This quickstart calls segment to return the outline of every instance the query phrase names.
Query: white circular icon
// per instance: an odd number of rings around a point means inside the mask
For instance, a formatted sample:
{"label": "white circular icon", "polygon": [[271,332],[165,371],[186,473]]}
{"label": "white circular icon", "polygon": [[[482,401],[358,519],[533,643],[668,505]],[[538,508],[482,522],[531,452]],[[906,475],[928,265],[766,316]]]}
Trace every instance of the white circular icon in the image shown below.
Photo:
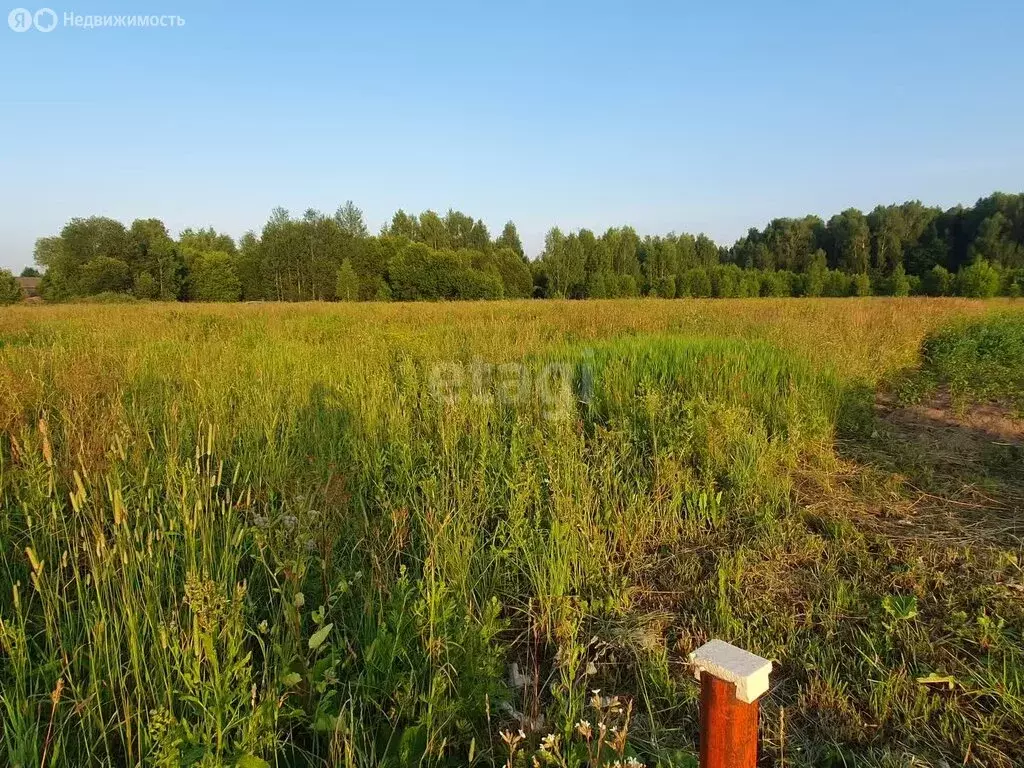
{"label": "white circular icon", "polygon": [[35,12],[33,19],[36,29],[41,32],[51,32],[57,25],[57,15],[51,8],[43,8]]}
{"label": "white circular icon", "polygon": [[33,24],[33,16],[32,12],[24,8],[15,8],[8,14],[8,23],[10,28],[16,32],[25,32],[32,28]]}

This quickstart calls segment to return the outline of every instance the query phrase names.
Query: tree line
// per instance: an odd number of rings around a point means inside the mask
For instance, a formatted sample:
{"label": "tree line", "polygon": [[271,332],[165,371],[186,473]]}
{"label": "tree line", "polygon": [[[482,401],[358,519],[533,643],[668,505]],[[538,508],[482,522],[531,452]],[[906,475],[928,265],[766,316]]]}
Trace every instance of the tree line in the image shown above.
{"label": "tree line", "polygon": [[[128,226],[107,217],[72,218],[57,235],[38,239],[34,255],[42,273],[41,295],[48,300],[65,301],[98,295],[172,301],[436,300],[518,298],[713,297],[899,295],[1019,296],[1024,290],[1024,194],[995,193],[971,206],[944,210],[915,201],[875,208],[866,214],[852,207],[825,220],[815,216],[773,219],[761,230],[752,228],[729,248],[717,244],[705,235],[674,234],[641,237],[631,226],[611,228],[599,235],[587,229],[567,233],[551,228],[538,259],[528,259],[512,221],[494,238],[481,220],[451,209],[444,216],[429,210],[415,216],[399,210],[377,235],[370,235],[361,211],[350,200],[330,215],[310,208],[299,218],[277,207],[259,233],[249,232],[238,240],[211,229],[185,229],[175,240],[160,219],[137,219]],[[0,300],[12,295],[10,273],[0,276]]]}

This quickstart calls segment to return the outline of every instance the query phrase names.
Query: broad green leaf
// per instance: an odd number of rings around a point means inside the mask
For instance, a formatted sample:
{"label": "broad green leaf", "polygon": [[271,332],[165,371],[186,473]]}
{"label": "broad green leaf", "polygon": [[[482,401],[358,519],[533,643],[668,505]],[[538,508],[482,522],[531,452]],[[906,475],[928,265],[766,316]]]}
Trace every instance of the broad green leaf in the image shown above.
{"label": "broad green leaf", "polygon": [[333,623],[328,623],[311,636],[308,644],[310,649],[314,650],[320,646],[326,639],[333,627]]}

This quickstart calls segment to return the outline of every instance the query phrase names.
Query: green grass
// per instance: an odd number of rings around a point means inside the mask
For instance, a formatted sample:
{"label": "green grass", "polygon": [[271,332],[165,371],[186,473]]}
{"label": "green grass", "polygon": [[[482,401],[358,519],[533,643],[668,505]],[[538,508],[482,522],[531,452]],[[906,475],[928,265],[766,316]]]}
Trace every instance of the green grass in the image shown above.
{"label": "green grass", "polygon": [[961,322],[940,329],[926,337],[923,347],[924,364],[921,371],[922,384],[929,390],[941,385],[948,386],[952,397],[961,405],[969,402],[1000,401],[1015,408],[1024,415],[1024,318],[1017,314],[1006,314],[979,321]]}
{"label": "green grass", "polygon": [[[595,745],[574,726],[586,718],[629,726],[624,752],[652,766],[690,766],[696,745],[697,690],[684,659],[709,637],[722,637],[775,660],[777,672],[762,709],[763,752],[785,765],[1017,764],[1024,739],[1024,613],[1020,540],[1004,535],[981,537],[956,503],[923,499],[897,472],[851,458],[855,437],[874,428],[863,394],[886,376],[918,361],[922,339],[946,322],[988,314],[993,304],[945,300],[504,303],[482,305],[23,307],[0,316],[0,421],[6,433],[0,454],[0,753],[10,766],[103,765],[529,765],[543,737],[554,734],[567,765],[593,760]],[[943,515],[942,529],[915,523],[927,508]],[[623,711],[591,695],[620,695]]]}

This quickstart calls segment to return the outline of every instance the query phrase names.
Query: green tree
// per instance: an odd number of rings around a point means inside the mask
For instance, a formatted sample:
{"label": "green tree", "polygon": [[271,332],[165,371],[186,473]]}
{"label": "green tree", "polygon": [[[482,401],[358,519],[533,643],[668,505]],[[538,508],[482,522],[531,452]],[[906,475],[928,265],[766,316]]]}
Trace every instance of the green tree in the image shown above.
{"label": "green tree", "polygon": [[520,257],[525,260],[525,253],[516,226],[512,221],[508,221],[504,226],[502,232],[496,240],[494,244],[496,248],[506,248],[510,249]]}
{"label": "green tree", "polygon": [[334,215],[334,219],[341,231],[353,238],[364,238],[368,236],[368,231],[363,216],[362,210],[355,206],[352,200],[348,200],[341,206],[337,210]]}
{"label": "green tree", "polygon": [[187,228],[180,233],[178,243],[181,248],[195,252],[221,251],[233,255],[237,253],[237,247],[233,238],[225,233],[219,233],[211,226],[206,228],[197,229]]}
{"label": "green tree", "polygon": [[982,221],[975,238],[969,249],[969,258],[973,261],[984,260],[993,266],[1012,267],[1024,264],[1024,246],[1014,240],[1012,233],[1012,224],[1002,212],[997,212]]}
{"label": "green tree", "polygon": [[653,294],[661,298],[671,299],[675,298],[676,292],[675,275],[669,274],[655,279],[655,284],[653,287]]}
{"label": "green tree", "polygon": [[962,296],[973,298],[989,298],[994,296],[998,293],[1001,277],[999,271],[983,259],[979,259],[960,270],[957,274],[955,284],[957,293]]}
{"label": "green tree", "polygon": [[703,267],[711,267],[716,265],[720,262],[718,246],[712,240],[702,233],[697,236],[694,243],[695,256],[696,264]]}
{"label": "green tree", "polygon": [[587,298],[600,299],[608,298],[611,294],[608,284],[607,274],[603,271],[596,271],[590,273],[587,278],[586,287],[586,294]]}
{"label": "green tree", "polygon": [[89,286],[83,284],[83,271],[85,264],[101,257],[127,264],[131,261],[132,249],[128,233],[120,222],[105,217],[73,218],[63,227],[60,236],[37,239],[35,250],[35,261],[46,269],[47,277],[44,287],[44,294],[48,299],[61,300],[93,292]]}
{"label": "green tree", "polygon": [[889,295],[900,297],[905,297],[910,295],[911,291],[911,282],[901,262],[896,267],[893,272],[885,281],[885,292]]}
{"label": "green tree", "polygon": [[205,302],[231,302],[239,300],[241,293],[241,284],[238,276],[234,256],[223,251],[210,251],[198,254],[193,258],[190,267],[190,296],[193,300]]}
{"label": "green tree", "polygon": [[246,300],[259,300],[274,298],[272,284],[268,279],[269,271],[264,258],[265,252],[259,237],[254,232],[250,231],[240,238],[236,265],[241,288],[241,297]]}
{"label": "green tree", "polygon": [[[130,264],[135,279],[143,273],[149,274],[156,285],[155,295],[145,297],[166,300],[177,300],[180,296],[184,273],[184,260],[162,221],[153,218],[149,219],[138,219],[133,222],[129,232],[132,249]],[[183,242],[188,243],[190,230],[183,234]]]}
{"label": "green tree", "polygon": [[416,242],[405,245],[388,263],[388,278],[394,298],[399,301],[436,300],[442,298],[449,298],[454,291],[453,278],[454,267],[444,256],[423,243]]}
{"label": "green tree", "polygon": [[533,280],[529,265],[518,252],[507,246],[500,246],[492,254],[493,265],[500,277],[503,288],[503,297],[508,298],[528,298],[532,295]]}
{"label": "green tree", "polygon": [[132,283],[130,267],[125,261],[105,256],[99,256],[82,265],[79,283],[81,295],[91,295],[110,292],[120,293],[128,291]]}
{"label": "green tree", "polygon": [[824,280],[824,285],[822,295],[828,297],[847,297],[855,294],[856,287],[852,276],[839,270],[830,270],[825,273]]}
{"label": "green tree", "polygon": [[22,300],[22,293],[19,284],[11,271],[4,269],[0,269],[0,305],[8,305],[16,303]]}
{"label": "green tree", "polygon": [[948,296],[952,295],[954,288],[954,276],[944,267],[940,265],[936,265],[923,275],[923,289],[926,294],[930,296]]}
{"label": "green tree", "polygon": [[858,209],[850,208],[831,218],[828,223],[827,230],[833,251],[833,262],[841,269],[853,274],[862,274],[868,271],[870,264],[871,231],[866,218]]}
{"label": "green tree", "polygon": [[702,268],[692,268],[683,273],[682,277],[682,281],[677,287],[677,292],[680,297],[694,297],[699,298],[712,296],[713,290],[710,276],[707,269]]}
{"label": "green tree", "polygon": [[155,278],[148,272],[142,272],[135,276],[134,281],[133,293],[137,297],[143,299],[156,299],[160,297],[159,286]]}
{"label": "green tree", "polygon": [[27,278],[38,278],[42,276],[42,273],[38,270],[30,266],[26,266],[20,273],[20,277]]}
{"label": "green tree", "polygon": [[464,270],[461,274],[457,295],[453,297],[465,300],[500,299],[503,295],[502,284],[499,275],[470,268]]}
{"label": "green tree", "polygon": [[554,297],[568,297],[579,298],[585,296],[585,283],[587,279],[586,262],[586,251],[583,240],[575,234],[566,236],[556,227],[550,230],[545,239],[545,250],[541,257],[547,278],[547,295]]}
{"label": "green tree", "polygon": [[354,268],[350,259],[345,259],[338,270],[336,281],[336,296],[338,300],[345,301],[353,301],[357,299],[359,294],[359,280]]}
{"label": "green tree", "polygon": [[760,295],[766,297],[787,297],[792,295],[792,289],[789,272],[781,270],[764,270],[761,274],[761,280]]}
{"label": "green tree", "polygon": [[419,239],[419,223],[416,216],[407,214],[404,210],[399,209],[393,216],[389,226],[385,226],[381,234],[405,239],[411,241]]}
{"label": "green tree", "polygon": [[436,250],[446,249],[451,247],[448,228],[442,218],[435,212],[430,209],[420,214],[418,221],[417,234],[417,240]]}
{"label": "green tree", "polygon": [[825,295],[827,272],[827,257],[824,250],[818,249],[812,256],[809,262],[805,277],[803,295],[811,297],[819,297]]}

